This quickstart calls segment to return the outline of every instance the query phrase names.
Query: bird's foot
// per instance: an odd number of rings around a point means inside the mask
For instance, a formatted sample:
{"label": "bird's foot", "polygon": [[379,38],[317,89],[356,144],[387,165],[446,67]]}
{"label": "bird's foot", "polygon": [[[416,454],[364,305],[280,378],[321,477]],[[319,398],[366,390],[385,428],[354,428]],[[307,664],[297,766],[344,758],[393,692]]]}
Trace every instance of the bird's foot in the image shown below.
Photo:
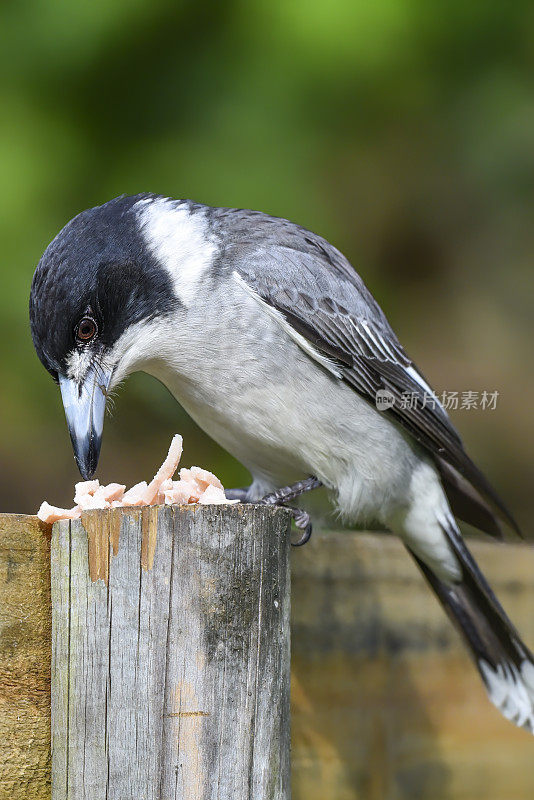
{"label": "bird's foot", "polygon": [[[312,525],[309,514],[303,509],[285,505],[289,502],[308,491],[321,487],[323,483],[313,476],[308,478],[278,489],[266,495],[257,502],[258,505],[277,505],[288,509],[291,513],[297,529],[302,530],[304,534],[292,546],[302,546],[308,542],[312,533]],[[249,502],[249,488],[237,488],[224,490],[228,500],[238,500],[243,503]]]}
{"label": "bird's foot", "polygon": [[307,492],[320,487],[324,484],[314,476],[312,476],[295,483],[278,489],[264,496],[260,502],[263,504],[283,505],[295,499],[301,495]]}
{"label": "bird's foot", "polygon": [[281,505],[291,512],[295,526],[299,530],[303,530],[302,534],[296,542],[291,542],[292,546],[299,547],[307,543],[311,537],[312,533],[312,525],[310,515],[304,509],[289,506]]}
{"label": "bird's foot", "polygon": [[261,504],[278,505],[286,508],[291,512],[296,528],[304,532],[297,542],[291,543],[295,546],[302,546],[308,542],[312,533],[312,525],[309,514],[305,510],[285,505],[305,492],[321,487],[323,483],[313,476],[288,486],[283,487],[263,497],[260,502]]}

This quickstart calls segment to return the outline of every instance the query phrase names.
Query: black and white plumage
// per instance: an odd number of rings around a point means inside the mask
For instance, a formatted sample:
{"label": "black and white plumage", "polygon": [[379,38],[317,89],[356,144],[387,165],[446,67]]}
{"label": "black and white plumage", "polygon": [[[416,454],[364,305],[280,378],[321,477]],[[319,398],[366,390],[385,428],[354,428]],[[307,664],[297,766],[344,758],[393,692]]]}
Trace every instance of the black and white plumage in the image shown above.
{"label": "black and white plumage", "polygon": [[[97,468],[106,392],[133,371],[142,370],[160,379],[201,427],[247,467],[254,479],[246,497],[252,502],[275,489],[314,474],[326,486],[344,519],[362,525],[374,522],[397,532],[466,640],[493,702],[510,719],[534,733],[534,659],[507,618],[462,540],[454,515],[498,536],[500,519],[517,528],[507,509],[465,451],[460,438],[439,402],[409,408],[400,402],[403,393],[416,393],[422,399],[433,391],[400,344],[379,306],[344,256],[322,238],[286,220],[251,211],[217,208],[150,195],[118,198],[75,217],[48,246],[35,273],[30,300],[31,331],[40,360],[60,384],[75,453],[82,474],[87,478]],[[377,411],[375,401],[378,390],[388,390],[396,401],[387,411]]]}

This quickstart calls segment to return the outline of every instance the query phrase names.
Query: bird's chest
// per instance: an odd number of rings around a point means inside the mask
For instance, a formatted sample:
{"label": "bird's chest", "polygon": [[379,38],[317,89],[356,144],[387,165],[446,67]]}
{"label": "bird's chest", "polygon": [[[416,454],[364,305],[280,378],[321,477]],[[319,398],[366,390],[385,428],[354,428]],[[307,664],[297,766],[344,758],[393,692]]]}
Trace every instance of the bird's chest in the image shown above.
{"label": "bird's chest", "polygon": [[256,475],[270,476],[276,484],[297,479],[306,474],[306,467],[300,455],[302,439],[306,434],[299,422],[299,388],[295,360],[301,357],[300,351],[293,353],[293,344],[289,343],[292,359],[288,359],[287,344],[277,329],[273,330],[269,320],[261,321],[246,326],[226,325],[216,333],[208,327],[197,333],[194,347],[186,356],[182,349],[176,349],[176,355],[152,362],[146,369],[164,384],[187,412],[208,434],[249,468]]}

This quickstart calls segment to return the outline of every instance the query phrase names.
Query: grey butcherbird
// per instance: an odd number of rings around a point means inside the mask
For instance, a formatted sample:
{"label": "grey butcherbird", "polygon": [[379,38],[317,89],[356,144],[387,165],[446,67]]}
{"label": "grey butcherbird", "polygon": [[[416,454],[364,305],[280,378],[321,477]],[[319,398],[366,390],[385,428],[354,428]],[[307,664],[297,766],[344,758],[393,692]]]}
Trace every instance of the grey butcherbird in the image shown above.
{"label": "grey butcherbird", "polygon": [[[534,733],[534,659],[498,602],[462,539],[454,515],[494,535],[499,533],[498,517],[517,527],[508,511],[465,451],[461,439],[421,373],[406,354],[378,305],[345,257],[326,240],[286,220],[251,211],[217,208],[147,194],[116,199],[78,215],[59,233],[46,250],[34,275],[30,303],[31,331],[39,358],[60,386],[76,460],[84,478],[90,478],[97,467],[107,392],[132,372],[141,369],[162,381],[196,422],[249,469],[254,480],[242,498],[254,502],[281,487],[305,480],[296,490],[323,483],[345,519],[361,525],[375,522],[398,533],[465,639],[494,704],[511,720]],[[417,398],[417,403],[402,402],[406,393]]]}

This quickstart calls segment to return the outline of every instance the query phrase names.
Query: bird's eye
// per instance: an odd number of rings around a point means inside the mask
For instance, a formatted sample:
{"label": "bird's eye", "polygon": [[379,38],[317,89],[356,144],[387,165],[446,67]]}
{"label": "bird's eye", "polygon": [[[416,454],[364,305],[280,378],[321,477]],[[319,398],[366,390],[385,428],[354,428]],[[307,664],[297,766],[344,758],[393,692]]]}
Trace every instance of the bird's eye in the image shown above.
{"label": "bird's eye", "polygon": [[78,340],[85,343],[94,338],[97,333],[97,326],[95,320],[87,316],[82,318],[78,324],[76,331],[76,336]]}

